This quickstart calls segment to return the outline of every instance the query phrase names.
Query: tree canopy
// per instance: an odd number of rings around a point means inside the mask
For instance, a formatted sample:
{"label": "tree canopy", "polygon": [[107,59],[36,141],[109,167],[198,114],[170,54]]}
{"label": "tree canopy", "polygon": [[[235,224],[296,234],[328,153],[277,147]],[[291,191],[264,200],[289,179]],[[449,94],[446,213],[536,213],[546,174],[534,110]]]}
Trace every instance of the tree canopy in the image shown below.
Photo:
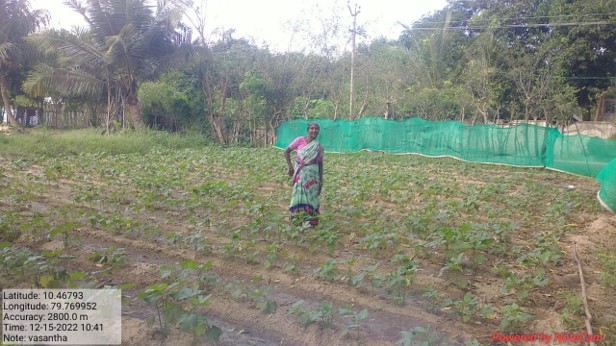
{"label": "tree canopy", "polygon": [[[232,29],[221,32],[218,40],[208,41],[203,30],[204,18],[193,18],[199,11],[186,1],[159,1],[155,9],[142,0],[70,0],[71,7],[86,19],[87,27],[71,30],[49,30],[38,33],[30,39],[44,54],[36,66],[26,67],[27,80],[16,90],[32,98],[50,96],[56,101],[106,111],[95,116],[107,124],[116,119],[129,126],[144,126],[173,131],[200,130],[222,143],[271,144],[275,127],[282,121],[293,118],[352,118],[370,116],[400,119],[416,116],[436,120],[457,120],[470,123],[505,122],[515,120],[544,120],[550,123],[567,121],[574,115],[591,120],[603,99],[616,98],[616,0],[592,0],[581,2],[562,0],[450,0],[446,7],[402,28],[396,40],[381,38],[356,46],[354,61],[353,112],[349,111],[351,52],[322,50],[326,42],[319,39],[340,33],[340,26],[325,27],[305,43],[314,47],[303,52],[274,53],[243,38],[236,38]],[[10,49],[0,46],[0,67],[4,72],[11,66]],[[37,25],[11,34],[11,42],[25,42],[25,37],[33,33]],[[3,20],[1,28],[4,42],[8,34]],[[360,12],[356,18],[359,32],[362,18]],[[190,23],[183,22],[188,14],[192,15]],[[36,16],[36,12],[28,9],[25,13]],[[1,0],[10,3],[26,2]]]}
{"label": "tree canopy", "polygon": [[15,126],[19,125],[13,115],[11,107],[11,98],[17,94],[18,88],[23,76],[21,73],[31,60],[32,52],[25,39],[28,35],[33,33],[46,23],[46,13],[40,10],[33,10],[28,0],[0,0],[0,93],[2,100],[4,111],[10,124]]}

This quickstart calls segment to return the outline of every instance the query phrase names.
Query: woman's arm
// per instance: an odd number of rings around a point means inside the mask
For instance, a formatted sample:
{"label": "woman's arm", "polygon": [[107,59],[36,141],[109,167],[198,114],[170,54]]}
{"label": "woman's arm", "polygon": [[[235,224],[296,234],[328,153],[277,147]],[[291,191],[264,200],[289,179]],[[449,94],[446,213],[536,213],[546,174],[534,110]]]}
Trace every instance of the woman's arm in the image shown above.
{"label": "woman's arm", "polygon": [[324,153],[324,149],[321,145],[320,150],[320,159],[318,163],[319,179],[319,188],[318,193],[320,196],[322,188],[323,184],[323,163]]}
{"label": "woman's arm", "polygon": [[294,173],[294,169],[291,160],[290,155],[293,150],[289,147],[288,147],[284,150],[283,154],[286,160],[288,167],[288,174],[289,176],[293,176]]}
{"label": "woman's arm", "polygon": [[319,175],[319,188],[318,193],[320,196],[322,188],[323,184],[323,161],[319,161],[318,165]]}

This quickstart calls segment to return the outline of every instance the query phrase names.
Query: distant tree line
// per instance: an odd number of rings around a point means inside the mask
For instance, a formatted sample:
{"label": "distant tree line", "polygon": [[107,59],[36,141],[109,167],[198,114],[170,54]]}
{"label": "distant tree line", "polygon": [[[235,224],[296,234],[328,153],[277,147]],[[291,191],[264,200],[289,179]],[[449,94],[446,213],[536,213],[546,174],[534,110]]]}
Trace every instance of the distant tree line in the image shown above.
{"label": "distant tree line", "polygon": [[[306,41],[310,46],[306,51],[278,53],[251,43],[248,39],[233,37],[233,30],[223,31],[215,42],[208,41],[196,6],[186,1],[160,0],[154,9],[144,0],[71,0],[71,8],[83,16],[88,26],[69,30],[44,29],[48,18],[43,11],[32,10],[27,0],[0,0],[0,87],[3,108],[9,123],[19,125],[11,109],[22,107],[52,108],[54,117],[68,111],[86,118],[79,123],[101,128],[108,133],[119,127],[147,127],[174,132],[199,131],[224,144],[268,145],[272,143],[275,127],[289,118],[322,118],[345,119],[371,116],[399,119],[416,116],[434,120],[457,120],[468,123],[506,122],[513,120],[544,120],[549,123],[566,122],[574,115],[587,120],[593,119],[603,100],[616,98],[616,0],[449,0],[447,7],[401,29],[398,40],[378,39],[360,44],[355,48],[353,102],[349,102],[350,89],[351,53],[338,50],[326,36],[339,29],[333,27]],[[361,24],[361,12],[356,19]]]}

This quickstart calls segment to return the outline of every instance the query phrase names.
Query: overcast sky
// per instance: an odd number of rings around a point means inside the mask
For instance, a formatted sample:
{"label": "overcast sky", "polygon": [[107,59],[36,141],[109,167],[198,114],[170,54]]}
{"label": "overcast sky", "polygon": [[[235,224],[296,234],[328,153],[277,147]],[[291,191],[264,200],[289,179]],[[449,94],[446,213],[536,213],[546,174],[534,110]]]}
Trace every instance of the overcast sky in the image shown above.
{"label": "overcast sky", "polygon": [[[351,26],[352,20],[346,0],[203,0],[204,16],[206,20],[207,31],[213,41],[220,37],[220,29],[235,29],[234,38],[247,37],[260,46],[266,44],[274,51],[301,50],[302,46],[307,45],[306,30],[313,34],[321,31],[323,21],[328,23],[337,22],[341,28],[340,35],[348,38],[348,30]],[[399,22],[409,25],[423,15],[446,7],[446,0],[350,0],[351,9],[355,9],[355,3],[359,8],[357,23],[366,30],[368,40],[382,36],[395,40],[403,29]],[[51,17],[51,26],[70,29],[71,26],[84,24],[80,17],[64,4],[64,0],[30,0],[32,7],[36,9],[43,8],[49,10]],[[202,0],[195,0],[196,4],[200,4]]]}

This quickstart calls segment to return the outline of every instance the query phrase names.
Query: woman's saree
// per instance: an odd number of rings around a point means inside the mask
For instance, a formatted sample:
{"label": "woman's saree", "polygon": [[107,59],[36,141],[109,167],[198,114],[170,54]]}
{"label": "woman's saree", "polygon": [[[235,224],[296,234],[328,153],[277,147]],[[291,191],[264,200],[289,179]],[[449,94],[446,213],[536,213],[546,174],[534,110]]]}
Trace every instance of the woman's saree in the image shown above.
{"label": "woman's saree", "polygon": [[292,197],[289,209],[292,214],[292,221],[304,224],[308,223],[313,226],[318,225],[319,203],[319,191],[320,181],[318,164],[323,161],[322,146],[315,140],[314,140],[298,151],[297,156],[298,160],[296,166],[293,181]]}

